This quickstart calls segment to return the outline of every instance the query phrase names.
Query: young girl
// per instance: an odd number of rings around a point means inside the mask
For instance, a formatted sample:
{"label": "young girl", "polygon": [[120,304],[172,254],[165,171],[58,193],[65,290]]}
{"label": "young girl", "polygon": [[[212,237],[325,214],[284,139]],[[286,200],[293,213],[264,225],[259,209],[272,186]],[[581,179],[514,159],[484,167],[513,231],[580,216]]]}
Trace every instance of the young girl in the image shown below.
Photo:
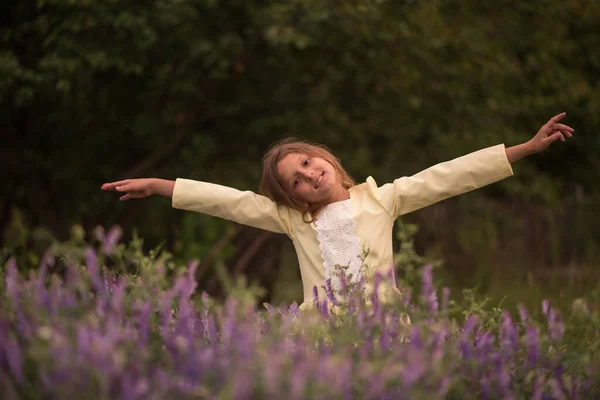
{"label": "young girl", "polygon": [[[363,277],[369,289],[372,276],[377,270],[385,276],[393,277],[392,231],[396,218],[450,197],[471,191],[513,175],[511,163],[545,149],[554,141],[572,136],[573,129],[559,122],[566,114],[561,113],[548,121],[530,141],[506,149],[503,143],[436,165],[410,177],[402,177],[379,187],[371,176],[364,183],[356,185],[340,164],[339,160],[324,147],[296,141],[286,140],[271,147],[264,156],[260,188],[261,195],[210,183],[183,179],[172,181],[152,178],[146,179],[130,179],[101,185],[103,190],[113,190],[126,193],[119,200],[145,197],[156,194],[172,198],[172,207],[207,214],[255,227],[288,235],[292,239],[298,258],[304,289],[304,302],[299,309],[311,307],[314,286],[318,288],[320,298],[326,298],[322,288],[329,277],[334,289],[340,288],[337,266],[344,266],[354,282]],[[390,278],[379,286],[379,295],[383,296],[397,290],[394,279]]]}

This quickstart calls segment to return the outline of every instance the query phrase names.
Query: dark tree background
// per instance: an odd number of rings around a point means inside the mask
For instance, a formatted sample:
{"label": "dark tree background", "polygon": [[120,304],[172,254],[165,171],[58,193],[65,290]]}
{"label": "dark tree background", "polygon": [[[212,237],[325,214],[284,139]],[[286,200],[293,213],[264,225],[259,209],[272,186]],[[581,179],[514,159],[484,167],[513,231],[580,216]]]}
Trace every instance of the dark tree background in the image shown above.
{"label": "dark tree background", "polygon": [[190,178],[256,190],[262,154],[273,141],[294,135],[329,145],[359,182],[372,174],[379,184],[498,142],[513,145],[528,140],[548,118],[564,110],[567,123],[576,129],[575,139],[513,165],[517,176],[476,192],[445,201],[404,218],[421,226],[416,239],[418,251],[445,259],[445,271],[461,284],[540,280],[540,271],[576,268],[584,275],[600,263],[600,230],[594,216],[600,205],[600,96],[600,2],[593,0],[500,1],[483,3],[475,0],[384,1],[118,0],[95,1],[41,0],[5,0],[0,7],[0,164],[3,176],[0,197],[1,246],[14,250],[29,246],[40,250],[54,238],[64,240],[76,223],[90,233],[95,226],[122,225],[126,238],[136,229],[150,247],[165,240],[180,260],[200,258],[203,284],[209,289],[216,284],[211,265],[221,259],[232,271],[254,277],[275,294],[278,280],[300,279],[287,239],[196,214],[172,210],[167,199],[119,202],[116,195],[99,191],[103,182],[135,177]]}

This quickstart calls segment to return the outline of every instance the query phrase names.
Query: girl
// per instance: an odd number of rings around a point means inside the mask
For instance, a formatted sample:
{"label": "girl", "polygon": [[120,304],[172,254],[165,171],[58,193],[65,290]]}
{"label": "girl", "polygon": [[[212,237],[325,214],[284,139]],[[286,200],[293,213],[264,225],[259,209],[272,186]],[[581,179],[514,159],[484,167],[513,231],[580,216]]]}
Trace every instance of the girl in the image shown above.
{"label": "girl", "polygon": [[393,276],[392,229],[396,218],[450,197],[476,189],[513,175],[511,163],[545,149],[556,140],[572,137],[573,129],[559,122],[566,114],[561,113],[548,121],[530,141],[507,149],[502,143],[432,167],[410,177],[403,177],[379,187],[371,176],[364,183],[356,185],[340,164],[339,160],[324,147],[296,141],[286,140],[271,147],[264,156],[260,188],[261,195],[214,184],[178,178],[174,181],[158,179],[130,179],[102,185],[102,189],[126,193],[119,200],[145,197],[156,194],[172,198],[172,207],[203,213],[259,228],[288,235],[292,239],[298,258],[304,289],[304,302],[299,308],[303,310],[311,306],[314,286],[320,292],[319,297],[324,298],[323,286],[329,277],[334,289],[340,289],[339,275],[335,267],[344,266],[349,277],[354,283],[363,276],[368,291],[375,271],[390,277],[379,285],[378,294],[383,296],[397,290]]}

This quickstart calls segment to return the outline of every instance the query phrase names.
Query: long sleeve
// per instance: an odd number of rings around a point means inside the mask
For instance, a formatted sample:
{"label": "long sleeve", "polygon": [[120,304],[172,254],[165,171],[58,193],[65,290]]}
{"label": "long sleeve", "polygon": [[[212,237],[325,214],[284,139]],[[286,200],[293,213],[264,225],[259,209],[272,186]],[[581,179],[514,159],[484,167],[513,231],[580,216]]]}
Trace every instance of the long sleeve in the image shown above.
{"label": "long sleeve", "polygon": [[456,159],[438,164],[409,177],[401,177],[390,183],[378,188],[371,176],[366,180],[370,191],[393,219],[451,197],[462,194],[498,181],[513,175],[513,170],[506,156],[504,144],[500,144],[465,155]]}
{"label": "long sleeve", "polygon": [[242,224],[278,233],[284,233],[291,237],[290,208],[279,206],[268,198],[249,191],[242,191],[232,188],[211,183],[178,178],[175,183],[172,200],[173,208],[197,212],[233,221]]}

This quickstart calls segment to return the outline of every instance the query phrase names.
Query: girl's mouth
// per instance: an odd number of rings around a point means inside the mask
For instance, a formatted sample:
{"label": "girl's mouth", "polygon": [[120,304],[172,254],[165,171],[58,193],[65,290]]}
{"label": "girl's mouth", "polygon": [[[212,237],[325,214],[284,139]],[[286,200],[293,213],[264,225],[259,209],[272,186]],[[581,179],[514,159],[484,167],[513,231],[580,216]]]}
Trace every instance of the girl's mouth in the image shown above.
{"label": "girl's mouth", "polygon": [[319,177],[316,182],[315,189],[317,189],[320,185],[323,179],[325,172],[323,172]]}

